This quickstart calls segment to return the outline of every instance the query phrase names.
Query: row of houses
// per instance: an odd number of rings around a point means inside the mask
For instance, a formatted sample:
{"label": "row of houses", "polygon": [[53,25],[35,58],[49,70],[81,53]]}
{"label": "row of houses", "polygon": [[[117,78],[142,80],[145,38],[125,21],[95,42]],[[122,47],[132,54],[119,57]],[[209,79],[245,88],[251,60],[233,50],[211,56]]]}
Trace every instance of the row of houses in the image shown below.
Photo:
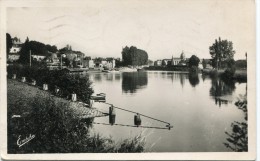
{"label": "row of houses", "polygon": [[176,65],[181,66],[186,66],[188,59],[187,59],[184,57],[173,57],[173,55],[171,59],[167,59],[157,60],[154,62],[154,66],[167,66],[169,65],[174,66],[178,66]]}
{"label": "row of houses", "polygon": [[[173,55],[171,59],[166,59],[158,60],[154,61],[154,66],[159,66],[157,67],[162,66],[187,66],[189,63],[189,58],[185,58],[185,56],[183,52],[180,57],[173,57]],[[212,68],[211,61],[212,63],[212,59],[201,59],[199,63],[199,68],[203,68],[203,64],[202,66],[203,61],[205,61],[205,66],[206,64],[205,68],[211,69]]]}
{"label": "row of houses", "polygon": [[[61,54],[57,53],[53,53],[45,59],[45,63],[46,62],[48,67],[53,68],[63,66],[61,67],[78,68],[86,68],[93,69],[97,68],[101,69],[102,68],[111,69],[115,68],[115,59],[113,58],[97,58],[93,59],[90,57],[84,57],[84,55],[71,52],[69,52],[67,53]],[[59,58],[58,56],[59,54]]]}
{"label": "row of houses", "polygon": [[[85,57],[85,54],[78,51],[72,51],[70,46],[66,51],[54,53],[50,52],[46,53],[48,54],[31,53],[32,61],[42,62],[46,63],[47,67],[52,68],[58,68],[62,66],[82,68],[105,68],[110,69],[115,68],[115,59],[113,58],[97,58],[91,59],[91,57]],[[17,61],[20,57],[20,53],[23,43],[16,37],[12,39],[12,44],[13,44],[7,56],[7,62],[11,63]]]}

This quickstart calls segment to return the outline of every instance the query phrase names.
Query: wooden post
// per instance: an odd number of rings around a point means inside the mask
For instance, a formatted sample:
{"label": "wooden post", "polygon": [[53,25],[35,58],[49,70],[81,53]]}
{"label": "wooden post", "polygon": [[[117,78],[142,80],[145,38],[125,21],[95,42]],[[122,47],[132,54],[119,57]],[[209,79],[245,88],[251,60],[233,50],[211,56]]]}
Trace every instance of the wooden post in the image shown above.
{"label": "wooden post", "polygon": [[59,87],[56,86],[55,89],[55,93],[57,96],[60,90]]}
{"label": "wooden post", "polygon": [[43,84],[43,90],[47,91],[48,89],[48,84]]}
{"label": "wooden post", "polygon": [[109,106],[109,123],[110,125],[114,125],[115,123],[115,119],[116,115],[115,108],[114,109],[113,104],[110,108]]}
{"label": "wooden post", "polygon": [[72,100],[73,102],[77,101],[77,97],[75,93],[73,93],[72,96]]}
{"label": "wooden post", "polygon": [[16,79],[16,74],[13,74],[13,75],[12,79]]}
{"label": "wooden post", "polygon": [[26,80],[25,76],[24,78],[23,76],[21,82],[25,82]]}
{"label": "wooden post", "polygon": [[35,86],[36,84],[36,80],[32,80],[32,85]]}

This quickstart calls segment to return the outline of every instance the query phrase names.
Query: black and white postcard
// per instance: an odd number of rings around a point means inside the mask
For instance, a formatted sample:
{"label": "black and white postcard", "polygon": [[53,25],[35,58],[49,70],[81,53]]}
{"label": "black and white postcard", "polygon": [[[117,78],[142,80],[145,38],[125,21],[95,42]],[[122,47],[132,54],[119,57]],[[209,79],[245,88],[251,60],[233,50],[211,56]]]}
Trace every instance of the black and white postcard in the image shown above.
{"label": "black and white postcard", "polygon": [[126,0],[63,0],[1,0],[1,58],[1,98],[1,155],[2,159],[26,160],[151,160],[254,160],[256,156],[256,7],[254,0]]}

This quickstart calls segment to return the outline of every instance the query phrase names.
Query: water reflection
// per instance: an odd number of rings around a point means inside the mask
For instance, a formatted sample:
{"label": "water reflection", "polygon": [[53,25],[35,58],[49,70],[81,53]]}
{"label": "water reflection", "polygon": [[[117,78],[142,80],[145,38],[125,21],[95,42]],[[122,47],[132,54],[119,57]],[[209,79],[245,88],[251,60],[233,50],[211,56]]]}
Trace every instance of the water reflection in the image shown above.
{"label": "water reflection", "polygon": [[100,82],[102,79],[101,74],[94,74],[94,81],[96,82]]}
{"label": "water reflection", "polygon": [[199,80],[198,73],[189,73],[189,80],[190,84],[194,87],[199,84]]}
{"label": "water reflection", "polygon": [[121,77],[120,73],[95,73],[91,74],[91,75],[94,82],[102,82],[102,80],[111,81],[120,81]]}
{"label": "water reflection", "polygon": [[126,93],[136,93],[137,88],[138,89],[141,89],[146,87],[148,82],[147,73],[148,72],[133,72],[129,73],[122,73],[122,90]]}
{"label": "water reflection", "polygon": [[[173,82],[177,80],[180,80],[180,83],[182,87],[186,84],[185,83],[186,79],[188,79],[188,74],[186,73],[182,73],[166,72],[160,72],[160,74],[161,78],[166,79],[171,79],[172,83]],[[154,76],[157,77],[158,73],[154,72]]]}
{"label": "water reflection", "polygon": [[222,79],[218,78],[212,78],[211,81],[210,96],[212,96],[214,98],[216,106],[217,105],[219,105],[220,108],[222,104],[224,104],[233,103],[231,102],[233,101],[228,98],[231,97],[235,89],[235,82],[230,80],[226,80],[226,81]]}
{"label": "water reflection", "polygon": [[[228,100],[234,100],[238,94],[245,93],[245,84],[239,84],[232,82],[226,82],[217,78],[212,78],[208,76],[202,77],[202,75],[183,73],[159,71],[149,71],[145,72],[121,73],[100,73],[102,81],[97,83],[94,80],[94,87],[96,91],[102,92],[106,93],[108,97],[107,101],[125,109],[129,105],[132,110],[160,119],[168,121],[176,125],[174,130],[170,131],[166,131],[156,130],[147,141],[148,148],[153,144],[156,139],[162,138],[150,150],[156,152],[192,152],[209,151],[213,152],[231,151],[224,146],[224,141],[231,146],[233,145],[225,139],[232,136],[232,128],[235,127],[234,131],[242,131],[236,128],[244,124],[236,126],[235,122],[231,125],[233,121],[241,122],[241,111],[234,107],[234,102],[229,104]],[[110,135],[116,138],[120,139],[129,134],[129,130],[135,134],[139,132],[140,128],[126,128],[133,124],[133,117],[123,112],[117,112],[116,118],[95,118],[96,123],[104,123],[108,126],[103,126],[99,125],[95,126],[96,130],[106,136]],[[215,101],[218,107],[220,105],[227,107],[220,110],[216,108],[211,108]],[[150,126],[160,126],[159,124],[142,119],[143,123],[148,122]],[[224,133],[224,129],[230,130],[228,135]],[[107,79],[109,74],[115,75],[111,78]],[[95,104],[103,109],[103,105]],[[195,120],[195,125],[189,124]],[[158,96],[158,92],[165,93]],[[115,81],[116,78],[121,81]],[[110,82],[113,78],[113,83]],[[184,115],[177,115],[180,113]],[[239,136],[245,136],[243,134]]]}
{"label": "water reflection", "polygon": [[180,74],[180,82],[183,88],[184,84],[185,86],[185,81],[187,78],[187,74],[181,73]]}

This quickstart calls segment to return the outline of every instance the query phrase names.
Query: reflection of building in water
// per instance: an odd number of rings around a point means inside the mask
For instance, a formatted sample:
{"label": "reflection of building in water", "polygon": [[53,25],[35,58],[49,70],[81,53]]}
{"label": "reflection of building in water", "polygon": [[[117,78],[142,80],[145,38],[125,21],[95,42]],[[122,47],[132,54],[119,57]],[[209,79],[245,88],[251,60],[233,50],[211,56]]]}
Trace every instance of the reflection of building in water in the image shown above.
{"label": "reflection of building in water", "polygon": [[180,83],[182,86],[183,87],[185,83],[185,79],[189,78],[188,77],[187,73],[175,73],[171,72],[167,73],[168,72],[164,73],[161,73],[161,77],[164,78],[171,79],[172,82],[174,82],[174,80],[180,80]]}
{"label": "reflection of building in water", "polygon": [[185,81],[187,78],[187,74],[182,73],[178,75],[180,75],[180,82],[182,86],[183,87],[185,83]]}
{"label": "reflection of building in water", "polygon": [[147,86],[148,80],[147,76],[147,72],[130,72],[128,73],[122,73],[122,90],[126,93],[136,93],[136,90],[141,89]]}
{"label": "reflection of building in water", "polygon": [[91,76],[89,77],[93,80],[91,81],[97,82],[101,82],[102,80],[111,81],[120,81],[121,77],[121,74],[119,73],[93,73],[89,75]]}

